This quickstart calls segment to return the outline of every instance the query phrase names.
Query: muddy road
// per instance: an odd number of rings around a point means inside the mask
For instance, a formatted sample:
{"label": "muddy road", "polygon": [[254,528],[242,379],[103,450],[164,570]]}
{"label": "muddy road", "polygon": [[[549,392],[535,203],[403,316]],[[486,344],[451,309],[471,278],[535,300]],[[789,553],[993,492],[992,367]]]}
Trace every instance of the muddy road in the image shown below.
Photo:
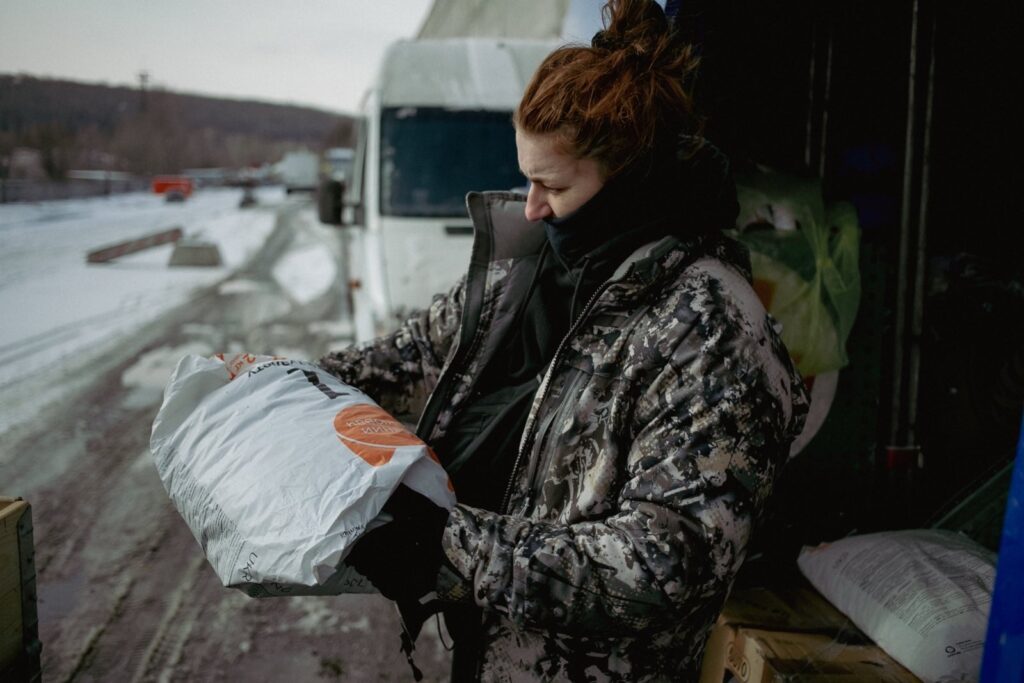
{"label": "muddy road", "polygon": [[[151,324],[121,344],[116,352],[77,370],[30,377],[15,389],[25,393],[66,386],[66,393],[31,420],[0,435],[0,494],[24,497],[33,505],[43,678],[47,683],[99,681],[405,681],[413,678],[399,647],[399,624],[391,603],[378,596],[299,597],[256,600],[222,586],[160,484],[148,450],[149,433],[168,374],[182,354],[244,350],[315,359],[329,348],[348,343],[342,267],[338,266],[335,287],[313,300],[297,304],[271,276],[275,261],[295,246],[320,241],[341,262],[340,234],[315,223],[307,206],[291,202],[280,207],[257,209],[277,211],[276,227],[260,252],[241,271],[215,286],[196,291],[192,301]],[[449,658],[432,620],[419,638],[415,661],[429,680],[447,680]]]}

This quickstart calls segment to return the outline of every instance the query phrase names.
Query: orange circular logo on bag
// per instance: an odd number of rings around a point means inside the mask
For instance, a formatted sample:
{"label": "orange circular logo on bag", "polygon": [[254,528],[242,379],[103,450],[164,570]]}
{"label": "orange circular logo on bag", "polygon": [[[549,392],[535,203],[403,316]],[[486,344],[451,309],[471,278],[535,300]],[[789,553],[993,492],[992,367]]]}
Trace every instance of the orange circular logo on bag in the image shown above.
{"label": "orange circular logo on bag", "polygon": [[377,406],[368,404],[359,404],[344,408],[334,417],[334,427],[339,438],[344,445],[372,466],[379,466],[388,463],[397,448],[405,446],[424,446],[423,442],[385,411]]}

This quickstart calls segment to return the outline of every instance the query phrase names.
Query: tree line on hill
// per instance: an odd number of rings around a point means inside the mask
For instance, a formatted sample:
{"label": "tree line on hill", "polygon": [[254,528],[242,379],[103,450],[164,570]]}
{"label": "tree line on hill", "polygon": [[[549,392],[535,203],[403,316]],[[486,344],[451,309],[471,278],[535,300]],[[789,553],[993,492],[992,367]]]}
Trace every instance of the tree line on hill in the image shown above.
{"label": "tree line on hill", "polygon": [[178,172],[186,168],[245,168],[276,161],[288,151],[301,148],[319,149],[352,145],[354,133],[353,117],[305,107],[184,94],[158,89],[143,89],[91,84],[0,73],[0,177],[17,175],[10,162],[17,150],[31,150],[49,179],[60,180],[72,169],[112,170],[147,175]]}

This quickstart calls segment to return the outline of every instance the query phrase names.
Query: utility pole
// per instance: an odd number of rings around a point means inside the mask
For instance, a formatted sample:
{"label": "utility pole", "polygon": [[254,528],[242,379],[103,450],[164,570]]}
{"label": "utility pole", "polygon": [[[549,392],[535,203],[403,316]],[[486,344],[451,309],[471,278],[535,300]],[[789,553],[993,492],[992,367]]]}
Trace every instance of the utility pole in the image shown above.
{"label": "utility pole", "polygon": [[147,87],[149,79],[149,72],[143,70],[138,73],[140,92],[140,109],[141,113],[145,113],[147,109]]}

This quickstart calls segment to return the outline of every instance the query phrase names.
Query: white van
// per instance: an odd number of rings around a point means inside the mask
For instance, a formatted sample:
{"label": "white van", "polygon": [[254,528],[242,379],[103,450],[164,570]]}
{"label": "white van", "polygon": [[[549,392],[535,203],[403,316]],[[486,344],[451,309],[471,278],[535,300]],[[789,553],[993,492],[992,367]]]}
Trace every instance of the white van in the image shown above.
{"label": "white van", "polygon": [[391,46],[385,55],[377,81],[364,98],[353,175],[340,197],[340,183],[327,181],[320,191],[320,217],[323,222],[348,226],[346,240],[356,339],[362,341],[391,331],[409,311],[429,305],[432,295],[447,290],[467,269],[473,232],[464,203],[465,194],[472,190],[499,190],[525,186],[526,182],[519,172],[511,117],[534,70],[559,43],[551,41],[482,38],[403,40]]}

